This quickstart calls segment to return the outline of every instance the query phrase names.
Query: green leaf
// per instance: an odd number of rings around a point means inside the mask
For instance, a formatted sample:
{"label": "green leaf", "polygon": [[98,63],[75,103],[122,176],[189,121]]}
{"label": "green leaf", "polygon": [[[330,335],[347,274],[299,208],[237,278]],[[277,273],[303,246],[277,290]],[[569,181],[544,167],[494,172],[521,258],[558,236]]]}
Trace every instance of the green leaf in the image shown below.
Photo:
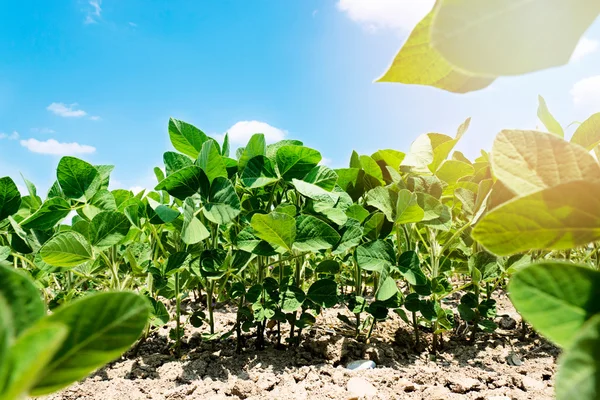
{"label": "green leaf", "polygon": [[215,178],[220,177],[228,178],[228,175],[225,164],[215,141],[213,140],[207,140],[203,145],[197,160],[197,165],[203,169],[211,183],[212,183]]}
{"label": "green leaf", "polygon": [[260,133],[255,133],[250,139],[247,145],[244,149],[239,159],[238,164],[240,170],[243,171],[251,159],[257,156],[266,156],[266,143],[265,139],[264,134]]}
{"label": "green leaf", "polygon": [[73,267],[88,261],[92,260],[92,249],[84,236],[74,231],[65,231],[57,234],[44,244],[40,250],[41,257],[44,262],[55,267]]}
{"label": "green leaf", "polygon": [[441,180],[449,184],[450,185],[454,184],[462,178],[474,175],[474,170],[473,166],[467,163],[461,161],[453,160],[445,160],[436,172],[436,176]]}
{"label": "green leaf", "polygon": [[274,164],[276,160],[276,154],[279,149],[280,148],[284,146],[290,145],[299,146],[303,146],[303,142],[296,140],[289,140],[285,139],[287,140],[282,140],[272,144],[267,145],[266,151],[266,155]]}
{"label": "green leaf", "polygon": [[31,393],[36,396],[49,393],[57,390],[85,377],[91,372],[118,357],[136,341],[143,331],[150,315],[150,307],[145,298],[134,293],[120,292],[100,293],[87,296],[59,308],[47,318],[48,322],[64,324],[70,328],[68,336],[45,369],[43,375]]}
{"label": "green leaf", "polygon": [[224,225],[230,222],[238,216],[241,211],[239,198],[232,183],[227,178],[219,177],[213,181],[208,198],[208,202],[204,205],[203,212],[207,219],[216,224]]}
{"label": "green leaf", "polygon": [[410,150],[406,155],[400,166],[410,167],[418,171],[428,171],[427,167],[432,163],[434,158],[432,141],[426,133],[417,137],[411,145]]}
{"label": "green leaf", "polygon": [[279,148],[276,155],[276,163],[279,173],[284,180],[289,181],[295,178],[297,179],[301,179],[317,165],[321,160],[321,154],[316,150],[301,146],[293,146],[287,145]]}
{"label": "green leaf", "polygon": [[425,216],[425,212],[419,205],[417,201],[417,195],[405,189],[403,189],[398,192],[397,197],[398,195],[396,210],[396,218],[395,222],[399,224],[415,223],[423,220]]}
{"label": "green leaf", "polygon": [[45,230],[52,229],[56,224],[67,216],[70,212],[71,208],[68,202],[62,198],[51,198],[44,202],[40,208],[32,215],[25,220],[21,222],[21,226],[25,229],[34,229]]}
{"label": "green leaf", "polygon": [[180,200],[184,200],[188,197],[198,193],[205,195],[208,193],[210,185],[208,178],[203,170],[197,166],[193,165],[181,169],[175,172],[170,175],[156,186],[155,190],[165,190],[171,195]]}
{"label": "green leaf", "polygon": [[333,192],[330,192],[316,185],[300,180],[296,179],[292,179],[292,183],[298,192],[304,196],[308,198],[316,201],[321,202],[328,207],[334,207],[338,200],[339,195]]}
{"label": "green leaf", "polygon": [[537,115],[544,125],[548,130],[550,132],[564,139],[564,131],[562,127],[550,112],[544,99],[542,96],[538,96],[539,106],[538,105]]}
{"label": "green leaf", "polygon": [[390,222],[394,222],[396,218],[396,207],[398,203],[398,193],[386,187],[376,187],[367,192],[366,197],[366,201],[368,205],[376,208],[382,212]]}
{"label": "green leaf", "polygon": [[95,167],[98,171],[100,175],[101,181],[102,182],[100,188],[105,190],[109,188],[110,182],[110,175],[114,169],[116,167],[112,165],[96,165]]}
{"label": "green leaf", "polygon": [[387,276],[381,283],[377,291],[376,296],[376,300],[381,301],[385,301],[395,296],[398,292],[398,288],[395,280],[391,276]]}
{"label": "green leaf", "polygon": [[183,242],[187,244],[196,244],[210,237],[210,233],[204,225],[195,215],[196,208],[192,198],[187,198],[184,203],[183,208],[184,221],[181,230],[181,237]]}
{"label": "green leaf", "polygon": [[194,126],[185,122],[171,118],[169,119],[168,129],[171,142],[174,148],[180,152],[195,159],[197,158],[204,142],[208,141],[208,137],[200,130]]}
{"label": "green leaf", "polygon": [[324,308],[329,308],[333,307],[337,304],[338,300],[337,293],[337,284],[335,281],[328,279],[322,279],[313,283],[309,288],[307,294],[308,299],[309,299],[318,305]]}
{"label": "green leaf", "polygon": [[86,201],[91,199],[100,188],[102,184],[102,177],[96,168],[92,165],[75,157],[66,156],[60,159],[57,169],[57,179],[64,195],[69,198],[79,201]]}
{"label": "green leaf", "polygon": [[400,255],[398,263],[398,267],[400,271],[409,284],[415,286],[422,286],[428,284],[428,280],[423,272],[420,267],[420,263],[418,254],[413,251],[406,251]]}
{"label": "green leaf", "polygon": [[256,236],[270,244],[280,246],[289,251],[291,251],[296,235],[296,225],[295,218],[287,214],[272,212],[269,214],[254,214],[251,220],[251,225]]}
{"label": "green leaf", "polygon": [[362,206],[359,204],[353,204],[353,205],[349,207],[346,211],[346,216],[347,214],[348,218],[352,218],[358,221],[358,222],[362,222],[368,217],[370,213]]}
{"label": "green leaf", "polygon": [[361,245],[356,248],[356,259],[359,267],[363,270],[381,272],[387,270],[396,263],[394,249],[389,242],[381,240],[377,240]]}
{"label": "green leaf", "polygon": [[516,75],[562,65],[568,62],[581,37],[600,12],[600,3],[588,0],[559,1],[537,0],[482,1],[478,0],[442,0],[437,4],[431,31],[431,41],[434,47],[446,60],[460,69],[487,76]]}
{"label": "green leaf", "polygon": [[282,295],[281,304],[281,310],[284,312],[294,312],[298,310],[302,305],[306,297],[305,293],[299,288],[295,286],[286,286],[284,290],[282,290],[281,297]]}
{"label": "green leaf", "polygon": [[10,368],[7,378],[6,385],[2,394],[2,399],[17,399],[27,397],[27,395],[38,379],[43,375],[47,364],[52,358],[64,341],[68,333],[67,327],[62,324],[54,323],[49,323],[43,321],[20,335],[9,351],[7,364]]}
{"label": "green leaf", "polygon": [[313,216],[307,215],[300,215],[296,220],[296,237],[292,247],[301,252],[315,252],[317,251],[331,248],[338,243],[340,239],[340,235],[338,232],[325,222]]}
{"label": "green leaf", "polygon": [[359,157],[361,165],[366,174],[376,178],[380,183],[383,183],[383,173],[379,165],[374,159],[367,155],[363,155]]}
{"label": "green leaf", "polygon": [[89,230],[90,238],[90,243],[98,249],[105,249],[117,244],[126,236],[129,231],[131,224],[125,215],[116,211],[105,211],[96,215],[91,222]]}
{"label": "green leaf", "polygon": [[19,209],[21,202],[21,196],[19,191],[16,185],[13,180],[9,177],[2,177],[0,180],[0,221],[6,218],[10,215],[15,214]]}
{"label": "green leaf", "polygon": [[165,167],[166,175],[168,176],[174,172],[189,166],[193,165],[193,161],[186,155],[175,152],[165,152],[163,156],[163,160]]}
{"label": "green leaf", "polygon": [[240,179],[243,185],[250,188],[260,188],[269,185],[278,181],[278,178],[272,163],[266,156],[259,155],[250,159],[247,163],[241,175]]}
{"label": "green leaf", "polygon": [[577,129],[573,135],[570,142],[581,146],[585,148],[589,151],[593,150],[600,142],[600,112],[595,114],[594,114],[582,123]]}
{"label": "green leaf", "polygon": [[515,273],[511,279],[509,287],[510,298],[518,311],[535,329],[558,345],[566,349],[571,347],[577,333],[586,321],[596,314],[600,313],[600,304],[597,300],[600,296],[600,272],[592,270],[584,266],[580,266],[564,262],[550,261],[529,265]]}
{"label": "green leaf", "polygon": [[303,179],[303,181],[313,184],[322,188],[327,191],[332,191],[337,183],[338,177],[334,170],[322,165],[318,165],[311,169]]}
{"label": "green leaf", "polygon": [[376,81],[381,82],[398,82],[408,84],[415,84],[432,86],[455,93],[466,93],[487,87],[494,81],[493,77],[478,76],[456,68],[445,59],[432,45],[430,41],[431,27],[435,11],[432,11],[416,26],[384,75]]}
{"label": "green leaf", "polygon": [[23,331],[32,325],[46,314],[46,309],[45,305],[41,299],[41,295],[39,291],[32,281],[19,271],[11,267],[7,267],[0,265],[0,297],[3,297],[8,307],[15,336],[19,336]]}
{"label": "green leaf", "polygon": [[554,135],[546,133],[533,131],[504,130],[496,137],[491,155],[491,162],[494,173],[507,187],[515,193],[522,196],[547,188],[571,181],[584,180],[600,182],[600,168],[594,158],[584,149],[579,146],[569,143]]}
{"label": "green leaf", "polygon": [[405,153],[396,150],[388,149],[380,150],[374,153],[371,157],[377,162],[382,162],[393,169],[393,170],[398,171],[401,164],[405,157]]}
{"label": "green leaf", "polygon": [[117,206],[116,201],[114,194],[104,189],[102,189],[97,191],[93,197],[82,209],[78,210],[78,215],[83,215],[87,218],[91,220],[99,213],[103,211],[112,211],[116,210]]}
{"label": "green leaf", "polygon": [[557,400],[569,400],[573,399],[590,400],[596,400],[600,391],[600,315],[595,315],[578,331],[573,339],[573,343],[570,349],[562,354],[558,362],[559,366],[556,378],[556,396]]}
{"label": "green leaf", "polygon": [[356,246],[361,242],[363,234],[363,229],[360,224],[360,222],[354,219],[349,218],[344,225],[340,231],[341,237],[339,243],[333,253],[336,254],[341,254],[350,249]]}
{"label": "green leaf", "polygon": [[562,250],[584,245],[600,239],[600,184],[586,181],[577,181],[564,184],[509,201],[487,213],[475,227],[472,233],[473,238],[496,255],[508,255],[535,249],[547,249]]}

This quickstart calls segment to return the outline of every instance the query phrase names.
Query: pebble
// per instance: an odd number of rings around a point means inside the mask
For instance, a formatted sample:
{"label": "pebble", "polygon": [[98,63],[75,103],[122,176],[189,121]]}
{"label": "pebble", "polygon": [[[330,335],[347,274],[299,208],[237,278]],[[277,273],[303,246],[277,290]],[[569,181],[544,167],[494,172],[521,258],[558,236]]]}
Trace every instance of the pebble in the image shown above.
{"label": "pebble", "polygon": [[471,378],[467,377],[456,377],[449,379],[451,391],[455,393],[464,394],[468,392],[473,390],[477,390],[481,388],[481,383],[476,379]]}
{"label": "pebble", "polygon": [[529,391],[540,391],[544,389],[545,389],[546,385],[544,383],[530,377],[526,376],[522,377],[522,386],[524,390]]}
{"label": "pebble", "polygon": [[377,393],[377,390],[370,382],[363,378],[357,377],[352,377],[347,384],[347,391],[352,395],[351,399],[366,398],[374,397]]}
{"label": "pebble", "polygon": [[517,324],[516,320],[511,317],[507,315],[503,315],[499,321],[498,324],[499,327],[504,330],[512,330],[516,328]]}
{"label": "pebble", "polygon": [[350,370],[355,370],[353,371],[359,370],[374,369],[376,366],[375,362],[371,360],[357,360],[351,362],[347,364],[346,368]]}

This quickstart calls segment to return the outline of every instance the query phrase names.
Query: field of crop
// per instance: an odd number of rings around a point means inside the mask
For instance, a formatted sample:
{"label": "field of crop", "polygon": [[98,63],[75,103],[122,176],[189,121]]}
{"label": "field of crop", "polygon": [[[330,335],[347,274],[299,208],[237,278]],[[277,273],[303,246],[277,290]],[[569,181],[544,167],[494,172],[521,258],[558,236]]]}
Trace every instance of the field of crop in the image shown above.
{"label": "field of crop", "polygon": [[[226,134],[211,137],[192,124],[171,117],[167,129],[172,149],[163,154],[163,165],[155,167],[153,190],[110,189],[113,165],[95,165],[61,151],[57,146],[85,154],[96,150],[91,146],[33,139],[19,141],[31,151],[59,155],[54,184],[43,194],[26,177],[0,177],[0,400],[18,400],[41,396],[49,400],[94,399],[343,399],[600,400],[600,112],[570,125],[559,124],[540,95],[537,116],[544,130],[500,130],[491,147],[472,160],[455,147],[471,126],[469,117],[453,133],[429,133],[418,136],[407,150],[382,149],[369,155],[353,151],[345,168],[328,168],[320,151],[294,139],[270,140],[262,133],[254,133],[242,148]],[[482,2],[478,0],[440,0],[412,31],[381,81],[426,85],[458,94],[490,86],[497,77],[518,75],[558,66],[597,50],[599,42],[587,39],[583,55],[574,48],[600,12],[597,1],[543,3],[539,1]],[[61,117],[100,120],[72,104],[53,103],[46,109]],[[103,23],[101,0],[90,1],[85,25]],[[0,139],[18,140],[18,131],[0,134]],[[594,95],[579,90],[573,103]],[[338,8],[347,11],[348,3],[338,2]]]}
{"label": "field of crop", "polygon": [[[164,390],[152,398],[181,398],[183,389],[193,393],[209,379],[221,382],[195,394],[201,399],[208,393],[225,398],[269,398],[271,390],[287,390],[286,398],[345,398],[354,392],[348,377],[370,377],[379,387],[361,380],[361,390],[376,390],[384,399],[398,396],[397,376],[403,377],[408,398],[480,398],[485,391],[512,398],[551,398],[557,349],[528,328],[506,297],[507,289],[518,311],[540,332],[561,347],[571,346],[560,363],[577,365],[555,379],[572,380],[570,374],[591,366],[584,362],[598,311],[599,247],[586,244],[598,240],[600,165],[588,151],[599,139],[585,134],[598,115],[581,125],[570,143],[552,133],[510,130],[499,133],[491,151],[472,161],[453,149],[470,125],[467,119],[453,137],[438,133],[419,136],[406,153],[386,148],[370,155],[352,154],[348,168],[334,170],[322,165],[320,152],[292,139],[266,146],[263,134],[257,134],[231,157],[227,138],[220,144],[190,124],[171,118],[168,131],[175,150],[164,153],[164,168],[156,167],[156,190],[134,194],[126,190],[107,190],[113,166],[93,165],[73,157],[62,157],[57,168],[57,180],[43,200],[27,180],[28,196],[21,196],[12,178],[0,179],[0,267],[4,354],[0,370],[7,378],[5,393],[48,394],[82,378],[134,346],[123,359],[89,378],[77,388],[57,395],[56,399],[78,398],[79,391],[91,390],[90,398],[120,398],[103,390],[135,390],[144,399],[144,386],[152,382]],[[382,368],[353,372],[345,369],[347,362],[372,359]],[[342,391],[313,391],[337,381]],[[74,209],[77,213],[69,226],[60,222]]]}

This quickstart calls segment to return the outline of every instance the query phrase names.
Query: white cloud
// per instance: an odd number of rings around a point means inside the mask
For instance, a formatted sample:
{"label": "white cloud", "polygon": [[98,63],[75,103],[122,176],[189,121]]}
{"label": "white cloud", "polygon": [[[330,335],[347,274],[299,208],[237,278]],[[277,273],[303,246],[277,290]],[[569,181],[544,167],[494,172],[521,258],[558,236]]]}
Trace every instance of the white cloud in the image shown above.
{"label": "white cloud", "polygon": [[404,31],[411,31],[415,26],[433,7],[435,0],[338,0],[337,5],[338,9],[347,14],[350,19],[362,25],[370,31],[374,31],[380,29],[388,29]]}
{"label": "white cloud", "polygon": [[45,128],[31,128],[31,132],[35,133],[46,134],[50,134],[57,133],[52,129],[48,128],[44,127]]}
{"label": "white cloud", "polygon": [[[264,122],[253,120],[255,121],[240,121],[233,125],[228,131],[230,143],[234,145],[246,145],[251,136],[256,133],[260,133],[264,134],[267,143],[273,143],[284,139],[287,133],[286,131],[274,127]],[[217,135],[221,140],[225,135]]]}
{"label": "white cloud", "polygon": [[131,22],[127,23],[132,27],[136,28],[137,27],[138,27],[137,23]]}
{"label": "white cloud", "polygon": [[90,118],[89,119],[94,121],[98,121],[102,119],[101,118],[100,116],[90,116]]}
{"label": "white cloud", "polygon": [[62,143],[53,139],[49,139],[45,141],[41,141],[31,138],[26,140],[21,140],[20,144],[32,152],[36,153],[56,155],[60,155],[62,156],[67,155],[88,154],[93,153],[97,150],[94,146],[84,145],[75,142],[69,143]]}
{"label": "white cloud", "polygon": [[600,42],[596,40],[590,39],[586,37],[582,37],[574,51],[571,58],[571,62],[576,62],[591,54],[595,53],[600,47]]}
{"label": "white cloud", "polygon": [[15,140],[19,139],[20,136],[18,132],[17,131],[13,131],[11,134],[1,133],[0,134],[0,139]]}
{"label": "white cloud", "polygon": [[89,3],[90,7],[84,21],[85,24],[90,24],[97,23],[98,21],[101,17],[102,10],[101,6],[102,0],[90,0]]}
{"label": "white cloud", "polygon": [[593,112],[600,112],[600,74],[595,76],[589,77],[576,82],[570,92],[576,107],[583,110]]}
{"label": "white cloud", "polygon": [[82,117],[87,115],[87,112],[83,110],[77,108],[77,104],[75,103],[68,105],[63,103],[59,103],[53,102],[46,109],[57,115],[63,117]]}

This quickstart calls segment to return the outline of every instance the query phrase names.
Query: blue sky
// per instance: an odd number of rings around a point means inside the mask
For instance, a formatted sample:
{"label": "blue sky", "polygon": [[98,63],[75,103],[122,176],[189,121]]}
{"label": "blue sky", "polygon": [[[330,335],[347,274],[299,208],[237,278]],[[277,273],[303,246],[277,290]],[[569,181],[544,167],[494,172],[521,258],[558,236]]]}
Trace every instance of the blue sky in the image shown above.
{"label": "blue sky", "polygon": [[457,95],[426,87],[372,83],[382,74],[412,28],[432,4],[431,0],[251,0],[112,0],[14,1],[0,2],[0,152],[0,176],[19,178],[19,171],[45,191],[53,180],[60,155],[72,154],[96,164],[114,164],[113,187],[153,187],[152,167],[162,164],[162,153],[171,149],[166,127],[170,116],[192,123],[210,135],[221,135],[228,130],[238,146],[256,130],[263,131],[271,141],[283,137],[299,139],[320,150],[331,167],[345,166],[353,149],[365,155],[383,147],[405,150],[420,133],[435,132],[454,134],[456,127],[469,115],[474,121],[458,148],[475,157],[479,148],[490,148],[494,135],[502,128],[536,128],[537,94],[542,94],[559,121],[565,125],[600,110],[600,23],[596,23],[586,34],[574,60],[567,66],[521,77],[500,79],[486,90],[466,95]]}

